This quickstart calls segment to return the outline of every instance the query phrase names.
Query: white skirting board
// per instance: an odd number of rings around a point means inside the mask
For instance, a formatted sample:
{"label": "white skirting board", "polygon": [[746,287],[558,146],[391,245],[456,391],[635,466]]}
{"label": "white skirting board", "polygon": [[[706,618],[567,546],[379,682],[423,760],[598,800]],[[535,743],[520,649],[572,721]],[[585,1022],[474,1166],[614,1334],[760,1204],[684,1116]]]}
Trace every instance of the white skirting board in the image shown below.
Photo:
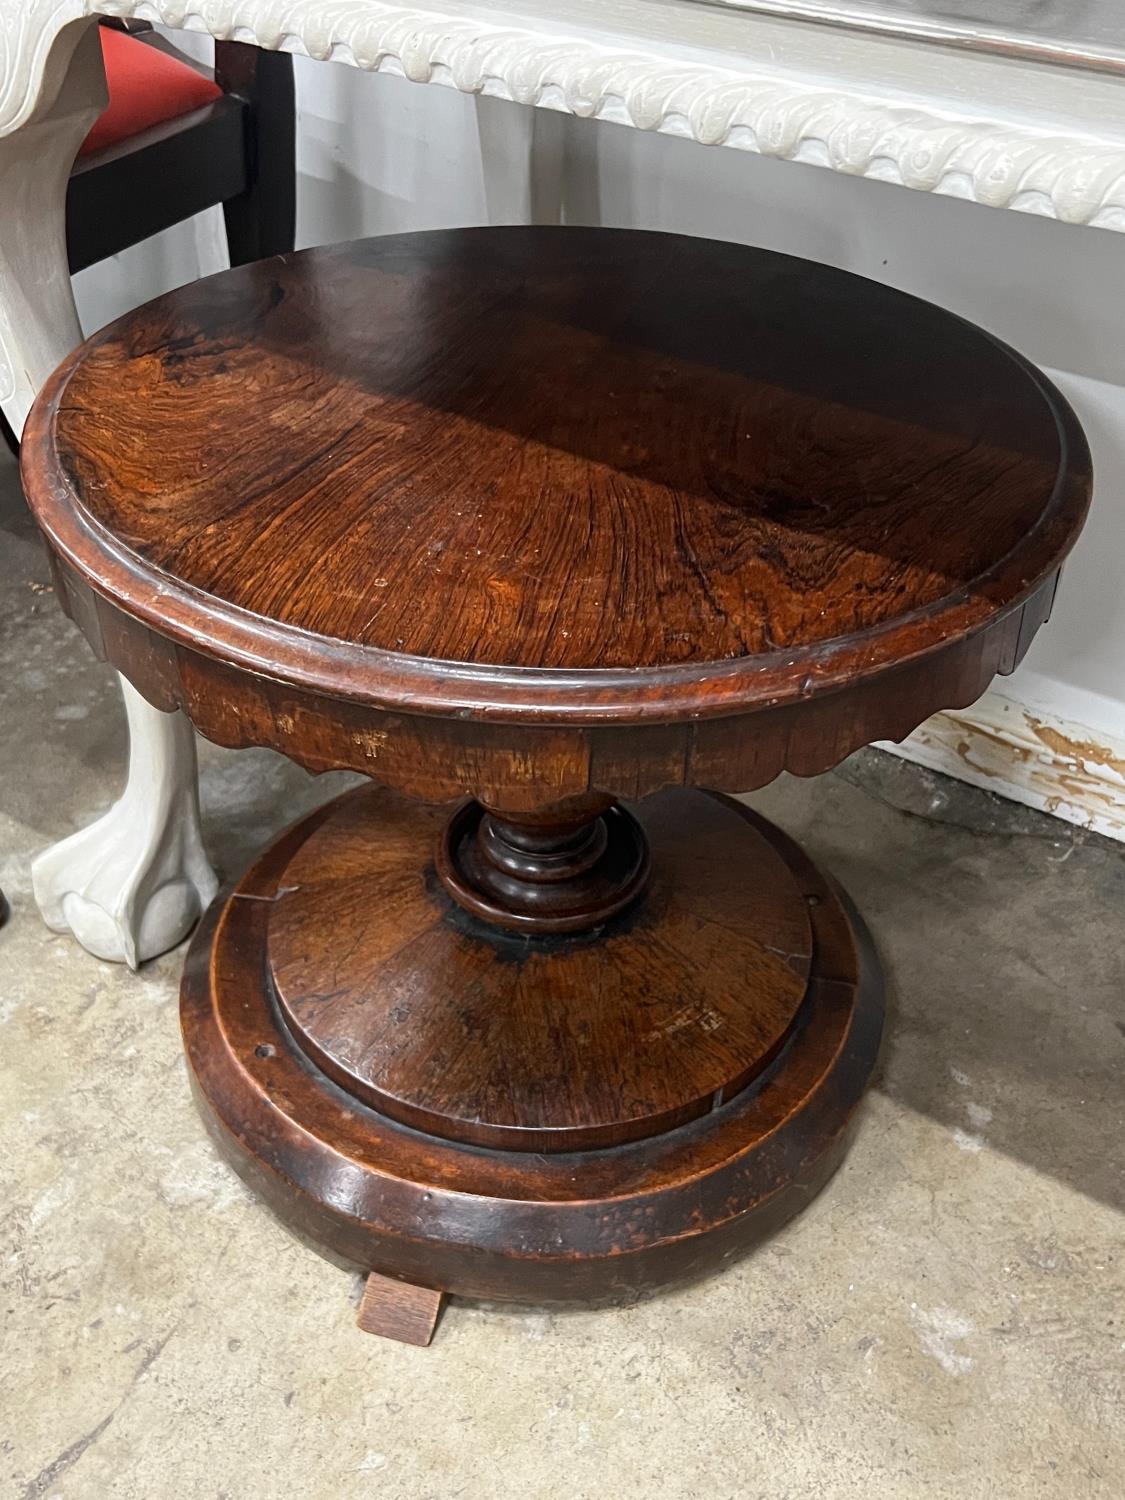
{"label": "white skirting board", "polygon": [[880,747],[907,759],[1115,839],[1125,841],[1125,740],[1027,705],[991,691],[969,708],[938,713],[899,744],[883,743]]}

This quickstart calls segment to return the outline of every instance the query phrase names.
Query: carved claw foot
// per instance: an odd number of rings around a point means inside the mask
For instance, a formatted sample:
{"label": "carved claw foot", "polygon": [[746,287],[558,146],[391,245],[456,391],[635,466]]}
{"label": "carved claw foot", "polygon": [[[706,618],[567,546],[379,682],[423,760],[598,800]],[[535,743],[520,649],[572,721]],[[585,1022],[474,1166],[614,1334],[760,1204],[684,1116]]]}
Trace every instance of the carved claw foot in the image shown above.
{"label": "carved claw foot", "polygon": [[216,893],[217,881],[203,846],[200,830],[194,735],[183,715],[158,712],[121,679],[131,737],[127,783],[123,795],[102,818],[40,854],[32,864],[33,892],[44,920],[54,931],[70,931],[82,946],[97,957],[133,967],[174,947],[187,935]]}

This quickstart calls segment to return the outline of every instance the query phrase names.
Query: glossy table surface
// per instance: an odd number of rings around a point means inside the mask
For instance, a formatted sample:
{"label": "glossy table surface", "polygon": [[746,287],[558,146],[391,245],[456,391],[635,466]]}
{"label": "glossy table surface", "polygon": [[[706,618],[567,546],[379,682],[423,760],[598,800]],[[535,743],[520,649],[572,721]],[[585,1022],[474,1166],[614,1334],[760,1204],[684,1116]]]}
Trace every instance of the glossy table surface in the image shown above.
{"label": "glossy table surface", "polygon": [[[292,652],[313,660],[322,686],[412,705],[460,676],[492,715],[513,672],[531,698],[579,702],[587,692],[630,718],[634,701],[694,694],[721,680],[727,709],[807,696],[812,682],[855,684],[890,663],[941,649],[951,637],[988,626],[1042,584],[1075,538],[1089,497],[1085,442],[1063,399],[1024,359],[965,321],[886,287],[809,261],[703,239],[628,231],[511,227],[390,236],[269,260],[193,284],[139,309],[89,340],[48,384],[24,444],[27,483],[42,526],[95,585],[159,628],[233,661],[243,642],[268,639],[276,672]],[[137,430],[138,409],[160,425],[159,445]]]}

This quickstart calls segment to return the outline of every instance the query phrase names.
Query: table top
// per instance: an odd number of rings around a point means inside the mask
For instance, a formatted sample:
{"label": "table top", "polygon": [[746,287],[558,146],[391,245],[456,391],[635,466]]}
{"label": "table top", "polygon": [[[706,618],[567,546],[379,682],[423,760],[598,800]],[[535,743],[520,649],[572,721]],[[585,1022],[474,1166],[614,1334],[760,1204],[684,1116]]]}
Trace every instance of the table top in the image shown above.
{"label": "table top", "polygon": [[638,232],[511,228],[393,236],[247,266],[192,285],[133,312],[83,345],[41,397],[24,460],[31,499],[54,544],[101,592],[160,632],[227,660],[373,703],[431,713],[596,707],[601,718],[724,712],[808,695],[932,651],[1014,609],[1058,564],[1080,528],[1090,488],[1086,446],[1065,402],[1025,361],[959,318],[858,277],[748,247]]}

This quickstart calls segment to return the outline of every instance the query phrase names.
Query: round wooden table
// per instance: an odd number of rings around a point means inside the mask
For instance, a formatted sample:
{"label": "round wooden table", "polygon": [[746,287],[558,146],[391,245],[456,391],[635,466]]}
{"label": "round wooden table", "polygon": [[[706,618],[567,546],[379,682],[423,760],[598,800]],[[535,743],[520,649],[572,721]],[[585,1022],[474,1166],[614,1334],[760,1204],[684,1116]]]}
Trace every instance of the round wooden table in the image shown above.
{"label": "round wooden table", "polygon": [[371,781],[293,826],[215,903],[191,946],[181,997],[185,1042],[202,1111],[222,1152],[284,1218],[324,1250],[369,1273],[363,1326],[425,1342],[445,1291],[521,1300],[616,1299],[712,1268],[802,1207],[836,1166],[879,1047],[883,1008],[878,966],[862,923],[839,888],[780,831],[731,798],[789,772],[820,773],[872,739],[902,737],[936,709],[966,705],[1018,661],[1049,610],[1062,559],[1082,527],[1090,485],[1089,454],[1071,409],[1032,365],[957,317],[864,280],[764,251],[652,233],[517,228],[402,235],[279,258],[212,277],[147,305],[91,339],[56,373],[37,403],[24,448],[25,485],[55,558],[60,598],[94,645],[158,708],[181,708],[218,743],[273,746],[313,770],[352,767]]}

